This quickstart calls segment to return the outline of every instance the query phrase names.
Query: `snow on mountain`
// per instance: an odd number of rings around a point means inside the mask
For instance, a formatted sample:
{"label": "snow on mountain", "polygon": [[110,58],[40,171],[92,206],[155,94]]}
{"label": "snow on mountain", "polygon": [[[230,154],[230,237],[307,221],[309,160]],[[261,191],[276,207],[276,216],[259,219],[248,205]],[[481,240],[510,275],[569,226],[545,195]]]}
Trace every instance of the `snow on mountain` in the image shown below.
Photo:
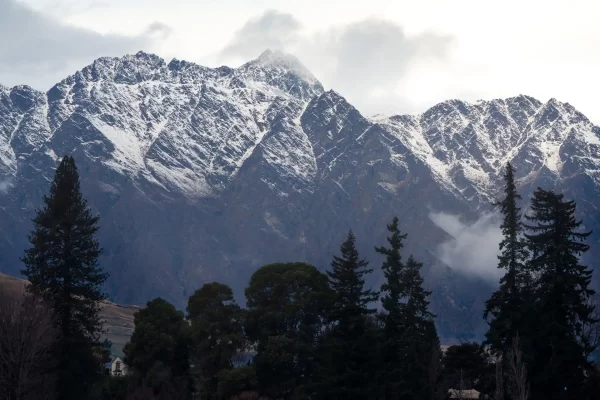
{"label": "snow on mountain", "polygon": [[91,147],[87,154],[92,156],[94,146],[101,145],[111,154],[102,156],[102,164],[136,180],[144,179],[157,184],[169,191],[178,191],[191,198],[213,196],[222,190],[228,180],[238,169],[261,141],[269,128],[269,120],[274,104],[293,104],[297,108],[323,91],[321,84],[293,57],[268,51],[256,59],[236,69],[225,67],[211,69],[183,61],[173,60],[168,65],[159,57],[141,52],[121,58],[102,58],[61,82],[48,92],[49,122],[54,133],[70,121],[80,120],[91,133],[82,144]]}
{"label": "snow on mountain", "polygon": [[8,88],[0,85],[0,175],[3,179],[16,174],[18,159],[38,148],[48,139],[50,132],[47,122],[48,105],[45,94],[38,92],[27,86],[19,86]]}
{"label": "snow on mountain", "polygon": [[[559,181],[564,162],[582,164],[575,171],[596,177],[600,160],[598,149],[600,143],[599,128],[593,125],[588,119],[567,103],[561,103],[553,98],[544,104],[533,98],[524,95],[503,100],[482,101],[472,104],[457,100],[440,103],[419,116],[395,116],[377,121],[396,134],[401,141],[430,168],[439,184],[477,206],[495,198],[501,175],[501,168],[510,160],[518,169],[520,179],[527,183],[543,170],[551,173]],[[573,149],[566,153],[567,148]]]}
{"label": "snow on mountain", "polygon": [[524,198],[538,185],[559,189],[577,201],[589,227],[600,227],[600,129],[570,105],[553,99],[545,103],[527,96],[470,103],[455,99],[443,102],[420,114],[366,118],[338,93],[325,88],[294,56],[268,51],[238,68],[210,68],[175,59],[168,63],[157,56],[141,52],[119,58],[100,58],[42,94],[26,86],[0,87],[0,182],[14,182],[0,198],[0,223],[5,227],[0,245],[0,270],[16,274],[34,209],[39,205],[60,156],[71,153],[77,160],[86,196],[102,218],[101,239],[106,251],[101,262],[111,273],[108,291],[116,302],[139,303],[160,295],[179,304],[203,282],[218,280],[231,284],[239,294],[253,270],[267,262],[305,260],[324,268],[346,232],[352,227],[368,258],[378,259],[371,249],[385,238],[385,224],[397,214],[411,237],[405,248],[432,267],[427,273],[435,290],[433,307],[444,312],[446,335],[458,335],[459,329],[477,331],[477,323],[463,318],[464,310],[487,295],[441,267],[435,255],[436,246],[449,237],[429,220],[430,209],[475,217],[496,199],[505,162],[513,162]]}
{"label": "snow on mountain", "polygon": [[[326,93],[311,73],[294,56],[267,50],[260,57],[237,68],[208,68],[175,59],[168,64],[157,56],[141,52],[119,58],[101,58],[59,83],[45,95],[24,86],[12,88],[0,87],[0,172],[6,176],[16,174],[19,155],[42,150],[49,154],[54,152],[52,138],[66,123],[88,132],[72,145],[83,146],[87,156],[136,181],[143,180],[158,185],[168,192],[178,192],[189,198],[215,197],[224,190],[231,178],[264,140],[263,148],[281,173],[291,173],[307,186],[325,169],[331,170],[340,156],[346,137],[343,126],[322,126],[327,137],[312,137],[303,134],[302,120],[308,121],[316,101],[328,101],[325,113],[340,115],[348,111],[338,108],[343,98],[333,92]],[[395,137],[428,167],[440,186],[466,201],[482,204],[494,198],[500,169],[508,160],[515,160],[524,171],[522,179],[529,180],[543,168],[558,176],[566,160],[563,154],[567,144],[588,175],[598,179],[598,128],[571,106],[552,99],[544,104],[531,97],[519,96],[514,98],[469,103],[457,100],[443,102],[417,116],[397,116],[367,120],[362,117],[350,118],[364,124],[364,135],[376,124]],[[281,109],[288,113],[289,133],[297,138],[267,135]]]}

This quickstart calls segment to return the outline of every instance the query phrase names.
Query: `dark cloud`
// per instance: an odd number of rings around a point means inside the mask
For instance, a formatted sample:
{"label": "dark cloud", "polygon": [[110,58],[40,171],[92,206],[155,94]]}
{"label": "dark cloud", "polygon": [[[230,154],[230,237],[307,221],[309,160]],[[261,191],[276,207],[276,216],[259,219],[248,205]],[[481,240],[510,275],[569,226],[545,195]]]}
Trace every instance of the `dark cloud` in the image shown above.
{"label": "dark cloud", "polygon": [[453,37],[430,33],[407,35],[401,26],[383,19],[371,18],[350,24],[315,33],[305,33],[300,23],[292,15],[271,10],[258,17],[250,19],[235,35],[221,53],[221,62],[242,62],[255,57],[267,48],[282,50],[296,55],[326,86],[340,92],[363,111],[368,114],[376,111],[381,112],[410,108],[408,99],[403,98],[395,92],[396,85],[407,76],[411,67],[420,62],[443,61],[447,56],[453,45]]}
{"label": "dark cloud", "polygon": [[45,89],[71,72],[74,67],[78,68],[101,56],[117,56],[148,48],[155,41],[166,37],[170,31],[168,27],[160,23],[155,23],[148,27],[146,31],[136,36],[127,36],[112,34],[103,35],[93,31],[65,24],[40,12],[33,10],[14,0],[0,0],[0,72],[0,83],[7,85],[25,83],[40,89]]}

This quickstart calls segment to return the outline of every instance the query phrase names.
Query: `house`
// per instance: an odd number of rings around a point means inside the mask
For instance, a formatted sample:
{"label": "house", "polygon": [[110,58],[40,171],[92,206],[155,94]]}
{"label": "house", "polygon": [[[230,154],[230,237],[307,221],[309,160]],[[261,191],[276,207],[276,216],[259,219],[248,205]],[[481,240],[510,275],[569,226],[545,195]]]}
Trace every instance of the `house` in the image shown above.
{"label": "house", "polygon": [[115,357],[111,362],[105,364],[105,368],[107,372],[108,375],[115,376],[123,376],[127,375],[128,370],[127,365],[123,363],[123,362],[119,357]]}
{"label": "house", "polygon": [[480,393],[476,390],[472,389],[466,390],[453,389],[449,389],[449,398],[452,399],[479,399],[480,397]]}

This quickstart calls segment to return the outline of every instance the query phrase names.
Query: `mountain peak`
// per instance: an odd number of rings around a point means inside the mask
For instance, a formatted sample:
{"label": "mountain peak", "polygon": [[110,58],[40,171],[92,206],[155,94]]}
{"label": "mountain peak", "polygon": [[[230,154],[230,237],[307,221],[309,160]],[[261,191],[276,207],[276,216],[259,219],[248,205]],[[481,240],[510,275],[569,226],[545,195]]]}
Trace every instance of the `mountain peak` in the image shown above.
{"label": "mountain peak", "polygon": [[[430,222],[431,211],[445,210],[452,214],[473,216],[486,209],[502,184],[501,169],[509,159],[515,165],[524,200],[538,184],[569,193],[592,221],[586,224],[599,233],[600,153],[599,129],[577,118],[566,102],[555,110],[525,96],[489,101],[477,106],[461,100],[444,101],[421,115],[367,119],[335,90],[325,91],[294,56],[270,50],[238,68],[212,68],[176,59],[165,65],[161,57],[143,52],[117,58],[101,58],[38,98],[26,89],[0,89],[0,178],[13,180],[9,195],[0,196],[5,234],[0,259],[0,267],[13,270],[27,242],[30,216],[55,172],[57,155],[72,154],[80,167],[83,189],[104,222],[99,239],[107,249],[103,263],[113,274],[112,295],[127,302],[142,302],[160,295],[181,302],[207,279],[225,281],[250,276],[248,269],[279,259],[303,259],[320,266],[337,247],[337,237],[352,226],[361,237],[373,237],[374,221],[382,227],[391,215],[398,215],[424,239],[419,245],[429,252],[432,267],[437,247],[447,236]],[[118,284],[138,279],[146,282],[133,290]],[[374,241],[385,240],[384,230]]]}
{"label": "mountain peak", "polygon": [[322,85],[312,74],[295,56],[279,51],[266,50],[256,59],[246,63],[235,70],[235,74],[240,78],[269,85],[298,98],[308,101],[312,98],[321,94],[324,90]]}
{"label": "mountain peak", "polygon": [[294,56],[288,53],[283,52],[279,50],[274,50],[269,49],[264,50],[255,61],[259,63],[265,64],[278,63],[287,63],[295,66],[299,65],[303,67],[300,61]]}
{"label": "mountain peak", "polygon": [[267,49],[261,53],[257,60],[264,60],[269,59],[274,56],[274,52],[270,49]]}
{"label": "mountain peak", "polygon": [[319,81],[314,76],[294,55],[277,50],[274,51],[267,49],[256,59],[247,63],[243,66],[241,68],[252,66],[259,66],[292,72],[297,75],[311,85],[321,85]]}
{"label": "mountain peak", "polygon": [[135,55],[136,58],[149,59],[161,59],[160,57],[155,54],[146,52],[142,50],[139,50]]}

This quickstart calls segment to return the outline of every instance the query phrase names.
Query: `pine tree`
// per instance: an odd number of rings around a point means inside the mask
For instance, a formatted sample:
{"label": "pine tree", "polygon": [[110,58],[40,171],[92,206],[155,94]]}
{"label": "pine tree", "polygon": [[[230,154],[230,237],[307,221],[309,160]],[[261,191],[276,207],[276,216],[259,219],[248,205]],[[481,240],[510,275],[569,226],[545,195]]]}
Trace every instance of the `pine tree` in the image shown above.
{"label": "pine tree", "polygon": [[434,315],[428,310],[429,304],[427,297],[432,293],[423,289],[423,279],[420,274],[423,264],[415,260],[411,254],[407,261],[403,279],[407,288],[405,310],[405,330],[403,334],[405,343],[404,378],[406,382],[404,399],[426,399],[429,393],[428,386],[428,370],[431,357],[432,343],[440,343],[434,323]]}
{"label": "pine tree", "polygon": [[82,398],[91,387],[101,370],[99,361],[95,356],[101,330],[101,321],[98,314],[100,301],[107,297],[102,293],[101,287],[107,278],[107,274],[102,272],[97,261],[102,251],[94,236],[98,229],[99,218],[93,215],[81,193],[77,169],[73,157],[65,156],[58,168],[48,196],[44,196],[44,206],[33,219],[34,229],[29,237],[32,247],[27,250],[22,260],[26,268],[21,271],[31,283],[29,290],[44,297],[52,307],[60,333],[60,343],[56,355],[58,363],[57,367],[59,396],[63,400]]}
{"label": "pine tree", "polygon": [[348,236],[341,246],[341,257],[335,256],[331,264],[333,270],[327,271],[330,285],[334,292],[334,299],[329,319],[331,327],[326,334],[320,354],[320,364],[317,379],[317,398],[353,400],[363,400],[373,398],[377,391],[377,384],[375,380],[376,355],[372,346],[376,341],[376,329],[371,318],[376,310],[369,308],[369,304],[377,300],[378,293],[365,288],[365,275],[371,273],[372,269],[367,268],[368,262],[361,258],[355,246],[355,237],[351,230]]}
{"label": "pine tree", "polygon": [[379,294],[370,289],[364,289],[365,281],[364,276],[373,272],[373,269],[367,269],[368,261],[361,259],[355,244],[356,240],[355,236],[351,230],[346,240],[341,244],[341,257],[335,256],[331,264],[332,270],[327,272],[329,284],[336,294],[332,312],[330,315],[330,320],[342,324],[349,322],[353,322],[355,318],[362,317],[374,313],[376,309],[370,309],[369,304],[377,300]]}
{"label": "pine tree", "polygon": [[531,298],[528,294],[530,288],[531,278],[526,268],[526,261],[528,253],[523,235],[523,226],[521,220],[521,211],[517,204],[517,200],[522,198],[517,192],[514,180],[514,169],[511,164],[507,163],[504,177],[505,181],[504,191],[505,195],[504,199],[496,204],[500,209],[503,216],[503,222],[501,226],[503,238],[499,245],[501,253],[498,257],[499,261],[498,268],[506,269],[505,275],[501,278],[499,288],[486,303],[484,314],[486,320],[491,317],[489,324],[489,329],[486,335],[486,343],[490,345],[493,351],[504,353],[511,347],[510,342],[517,334],[519,330],[523,331],[525,329],[523,325],[527,319],[523,315],[525,311],[523,304],[528,302]]}
{"label": "pine tree", "polygon": [[383,323],[382,341],[380,345],[381,364],[379,380],[386,399],[401,398],[402,391],[406,389],[407,384],[404,378],[406,354],[408,350],[405,336],[406,318],[404,299],[406,294],[406,287],[403,277],[406,267],[402,261],[402,257],[400,251],[404,246],[402,241],[407,238],[407,234],[401,234],[398,227],[398,218],[394,218],[391,224],[386,227],[391,234],[387,239],[391,248],[376,247],[375,251],[386,256],[382,266],[385,280],[381,287],[382,296],[381,301],[384,311],[380,316]]}
{"label": "pine tree", "polygon": [[411,255],[405,265],[402,261],[401,252],[406,234],[401,234],[398,227],[398,218],[394,218],[392,222],[387,228],[391,235],[387,239],[390,248],[380,247],[376,248],[377,252],[386,256],[382,266],[386,280],[381,288],[383,294],[382,305],[385,311],[382,316],[384,328],[382,333],[383,339],[381,344],[382,372],[380,378],[385,389],[385,398],[390,399],[424,399],[430,394],[428,377],[432,350],[431,344],[437,341],[437,335],[433,321],[433,315],[428,310],[429,303],[427,298],[431,293],[423,289],[423,280],[420,274],[421,265]]}
{"label": "pine tree", "polygon": [[387,238],[390,248],[380,247],[376,247],[375,250],[386,257],[383,263],[382,268],[386,281],[381,285],[382,301],[382,307],[386,310],[385,321],[385,327],[386,335],[396,338],[401,331],[400,324],[402,320],[402,312],[403,306],[402,301],[406,294],[406,285],[402,277],[406,267],[402,261],[401,250],[404,246],[402,241],[407,238],[407,234],[401,234],[398,227],[398,219],[396,216],[387,228],[391,235]]}
{"label": "pine tree", "polygon": [[593,271],[580,263],[579,256],[588,250],[589,246],[583,243],[592,232],[581,232],[582,222],[575,219],[576,205],[574,201],[565,201],[563,194],[558,194],[538,188],[534,193],[531,206],[532,214],[525,218],[533,224],[525,226],[529,233],[525,234],[532,254],[530,265],[536,277],[535,288],[535,336],[532,340],[534,358],[527,367],[530,375],[532,400],[578,398],[584,381],[585,371],[590,367],[588,356],[596,349],[587,336],[589,326],[598,322],[593,316],[594,307],[590,303],[590,298],[595,292],[589,288]]}
{"label": "pine tree", "polygon": [[416,319],[417,327],[421,330],[431,322],[432,322],[435,315],[428,311],[429,303],[427,299],[431,294],[431,291],[426,291],[423,287],[424,281],[420,274],[420,271],[423,266],[423,264],[415,260],[412,255],[411,255],[407,261],[406,268],[404,275],[404,281],[407,288],[407,299],[406,308],[410,316]]}

